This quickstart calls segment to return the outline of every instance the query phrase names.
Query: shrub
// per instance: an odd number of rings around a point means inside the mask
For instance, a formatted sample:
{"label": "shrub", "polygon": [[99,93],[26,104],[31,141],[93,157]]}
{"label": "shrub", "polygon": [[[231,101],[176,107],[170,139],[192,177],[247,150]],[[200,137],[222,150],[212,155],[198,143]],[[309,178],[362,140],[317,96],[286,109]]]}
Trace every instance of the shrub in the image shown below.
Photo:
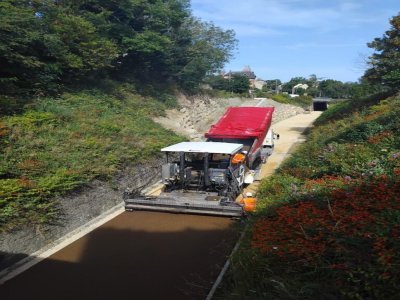
{"label": "shrub", "polygon": [[0,120],[0,197],[0,231],[10,229],[21,224],[46,222],[57,215],[57,203],[53,200],[55,195],[64,194],[96,178],[107,180],[118,170],[123,163],[138,163],[159,155],[159,149],[171,143],[184,140],[169,131],[162,128],[151,120],[150,116],[160,115],[165,108],[165,104],[151,98],[144,98],[125,90],[122,100],[97,90],[78,93],[64,94],[59,99],[43,98],[20,115],[4,117]]}
{"label": "shrub", "polygon": [[400,261],[400,135],[400,96],[383,101],[371,98],[354,108],[349,106],[351,102],[342,103],[326,112],[328,116],[313,129],[307,140],[281,167],[275,175],[262,181],[258,195],[261,203],[240,249],[235,256],[221,292],[221,298],[254,299],[394,299],[400,294],[398,265]]}

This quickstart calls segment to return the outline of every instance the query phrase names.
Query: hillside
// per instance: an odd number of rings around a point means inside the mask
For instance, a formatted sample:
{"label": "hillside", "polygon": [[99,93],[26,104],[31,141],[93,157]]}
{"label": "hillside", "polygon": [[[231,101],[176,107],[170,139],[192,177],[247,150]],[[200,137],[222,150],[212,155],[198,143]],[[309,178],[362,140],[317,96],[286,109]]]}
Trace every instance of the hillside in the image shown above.
{"label": "hillside", "polygon": [[22,114],[2,117],[0,121],[0,157],[0,231],[8,230],[22,224],[39,224],[51,221],[60,214],[56,198],[96,179],[109,179],[126,164],[138,164],[156,155],[161,147],[183,139],[153,122],[152,118],[164,111],[166,107],[162,102],[142,97],[127,91],[121,91],[119,97],[98,91],[70,94],[65,93],[60,99],[45,98],[36,102]]}
{"label": "hillside", "polygon": [[338,104],[322,114],[307,140],[279,170],[275,175],[263,181],[258,194],[260,202],[258,212],[251,220],[243,242],[232,263],[219,294],[220,299],[390,299],[400,296],[398,267],[400,260],[400,96],[376,95],[370,98]]}
{"label": "hillside", "polygon": [[[191,140],[200,140],[204,139],[204,133],[209,129],[211,124],[215,124],[224,113],[228,106],[252,106],[257,105],[261,101],[247,98],[242,98],[237,96],[232,98],[223,98],[213,97],[206,95],[199,95],[192,97],[186,97],[182,96],[178,97],[179,108],[167,110],[165,115],[157,116],[154,120],[166,128],[185,136]],[[300,107],[297,103],[287,104],[280,103],[270,99],[265,99],[261,102],[263,106],[270,106],[275,108],[273,115],[273,123],[275,123],[300,113],[304,113],[304,109]]]}
{"label": "hillside", "polygon": [[[186,139],[201,138],[205,130],[220,117],[227,106],[246,105],[255,105],[256,101],[242,98],[222,99],[211,98],[207,95],[187,97],[180,95],[175,98],[167,95],[162,95],[156,98],[140,96],[127,85],[118,85],[109,93],[98,90],[90,90],[64,94],[59,98],[42,98],[25,107],[24,113],[0,118],[0,196],[0,241],[2,245],[0,252],[11,253],[0,258],[0,269],[8,265],[18,258],[18,253],[31,253],[61,237],[122,202],[122,196],[125,188],[140,189],[158,179],[159,171],[159,151],[162,147]],[[286,118],[302,111],[299,107],[270,101],[265,104],[276,106],[275,120]],[[167,124],[171,125],[168,130],[164,128]]]}

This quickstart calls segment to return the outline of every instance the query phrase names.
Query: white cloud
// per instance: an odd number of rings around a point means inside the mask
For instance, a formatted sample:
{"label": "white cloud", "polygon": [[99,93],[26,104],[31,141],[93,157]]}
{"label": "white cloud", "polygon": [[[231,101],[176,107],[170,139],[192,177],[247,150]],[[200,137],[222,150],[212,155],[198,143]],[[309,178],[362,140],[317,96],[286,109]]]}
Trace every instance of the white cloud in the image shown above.
{"label": "white cloud", "polygon": [[350,80],[356,80],[362,73],[364,68],[356,66],[354,59],[360,51],[369,51],[365,44],[387,30],[389,17],[398,14],[398,0],[261,0],[191,0],[194,15],[205,21],[211,21],[216,25],[225,29],[233,29],[239,41],[239,47],[234,59],[226,66],[226,70],[238,70],[249,64],[258,76],[265,79],[278,78],[282,80],[287,80],[295,76],[307,76],[311,74],[345,81]]}
{"label": "white cloud", "polygon": [[[202,20],[212,21],[218,25],[226,29],[233,29],[237,32],[238,36],[268,36],[272,34],[278,34],[291,28],[304,29],[314,29],[320,31],[328,31],[341,26],[357,26],[362,23],[373,21],[373,18],[366,18],[360,14],[362,5],[352,1],[345,1],[297,0],[249,0],[245,1],[239,0],[220,0],[216,1],[206,0],[192,0],[195,15],[199,16]],[[250,27],[254,28],[251,30],[243,30]]]}
{"label": "white cloud", "polygon": [[364,45],[366,44],[362,42],[354,43],[331,43],[311,42],[307,42],[305,43],[295,43],[284,46],[285,48],[293,50],[299,49],[316,48],[330,48],[328,49],[337,48],[358,47],[366,46]]}
{"label": "white cloud", "polygon": [[237,35],[240,36],[254,37],[269,36],[276,36],[286,34],[282,31],[281,31],[271,28],[265,28],[261,26],[255,26],[251,24],[237,24],[234,29]]}
{"label": "white cloud", "polygon": [[341,11],[348,12],[354,11],[359,9],[363,6],[361,4],[353,2],[344,2],[339,5]]}

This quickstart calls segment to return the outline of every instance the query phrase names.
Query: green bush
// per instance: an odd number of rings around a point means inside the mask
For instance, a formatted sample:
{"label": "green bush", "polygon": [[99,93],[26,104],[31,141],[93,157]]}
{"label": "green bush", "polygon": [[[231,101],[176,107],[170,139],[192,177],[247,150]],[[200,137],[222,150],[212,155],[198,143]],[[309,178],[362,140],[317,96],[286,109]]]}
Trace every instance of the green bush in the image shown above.
{"label": "green bush", "polygon": [[262,181],[256,196],[261,199],[259,207],[260,211],[265,207],[282,203],[290,201],[292,197],[294,197],[299,190],[299,186],[301,185],[301,180],[297,179],[297,178],[290,175],[284,175],[278,174]]}
{"label": "green bush", "polygon": [[273,94],[269,96],[271,97],[270,98],[280,103],[289,104],[291,103],[291,101],[290,97],[286,94]]}
{"label": "green bush", "polygon": [[167,96],[165,101],[161,102],[152,98],[130,93],[128,89],[124,88],[124,92],[120,91],[117,97],[96,90],[92,90],[78,93],[64,94],[58,99],[44,98],[27,108],[23,114],[5,117],[0,119],[0,195],[0,230],[7,230],[21,224],[45,222],[56,216],[57,206],[53,196],[64,194],[96,178],[108,179],[120,168],[121,163],[140,163],[159,154],[159,148],[184,139],[162,128],[151,120],[151,116],[157,116],[163,113],[170,98]]}
{"label": "green bush", "polygon": [[397,267],[400,261],[400,218],[400,108],[400,96],[381,101],[377,98],[369,98],[361,103],[342,102],[324,112],[318,124],[308,136],[308,140],[283,164],[273,176],[262,181],[258,193],[259,203],[257,213],[250,219],[250,226],[239,250],[232,261],[230,270],[225,277],[222,288],[217,296],[223,299],[395,299],[400,293]]}
{"label": "green bush", "polygon": [[320,125],[325,124],[331,121],[339,120],[352,115],[354,113],[363,111],[364,109],[368,109],[373,106],[379,104],[382,100],[387,98],[393,96],[393,92],[379,92],[381,93],[374,94],[364,98],[357,98],[341,102],[335,104],[327,110],[316,120],[315,124]]}

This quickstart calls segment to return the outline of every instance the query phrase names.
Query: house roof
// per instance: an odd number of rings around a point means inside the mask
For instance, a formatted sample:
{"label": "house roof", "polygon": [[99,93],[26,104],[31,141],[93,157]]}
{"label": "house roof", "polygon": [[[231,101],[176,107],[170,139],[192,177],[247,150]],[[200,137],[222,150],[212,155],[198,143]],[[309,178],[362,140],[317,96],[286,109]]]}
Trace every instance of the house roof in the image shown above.
{"label": "house roof", "polygon": [[250,79],[256,79],[256,76],[254,72],[252,71],[235,71],[233,72],[229,72],[225,75],[234,75],[232,76],[236,75],[240,75],[248,77]]}

